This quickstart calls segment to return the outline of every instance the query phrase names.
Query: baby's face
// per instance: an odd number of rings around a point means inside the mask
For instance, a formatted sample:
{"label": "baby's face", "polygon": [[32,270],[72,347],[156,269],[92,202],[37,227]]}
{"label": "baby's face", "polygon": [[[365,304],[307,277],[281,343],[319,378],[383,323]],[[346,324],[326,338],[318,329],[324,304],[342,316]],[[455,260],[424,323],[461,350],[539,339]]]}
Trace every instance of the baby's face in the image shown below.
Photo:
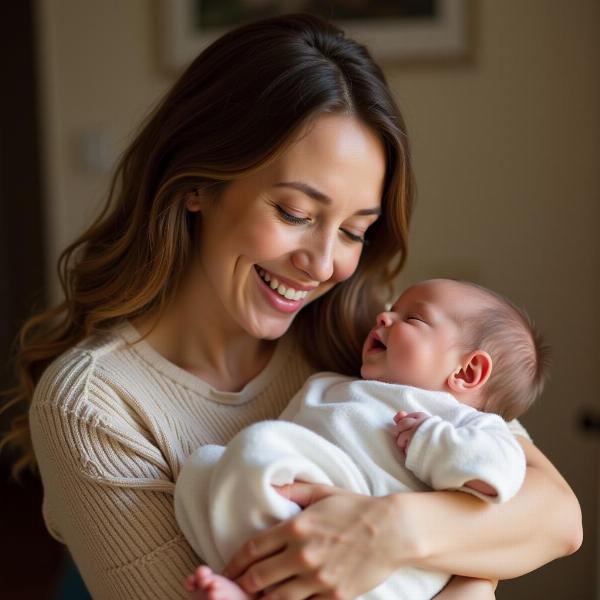
{"label": "baby's face", "polygon": [[460,366],[463,352],[459,343],[461,331],[459,322],[476,300],[468,287],[450,280],[430,280],[418,284],[404,291],[393,305],[391,310],[378,315],[375,326],[367,337],[363,347],[361,375],[364,379],[372,379],[392,383],[398,383],[431,390],[447,390],[446,383],[449,376]]}

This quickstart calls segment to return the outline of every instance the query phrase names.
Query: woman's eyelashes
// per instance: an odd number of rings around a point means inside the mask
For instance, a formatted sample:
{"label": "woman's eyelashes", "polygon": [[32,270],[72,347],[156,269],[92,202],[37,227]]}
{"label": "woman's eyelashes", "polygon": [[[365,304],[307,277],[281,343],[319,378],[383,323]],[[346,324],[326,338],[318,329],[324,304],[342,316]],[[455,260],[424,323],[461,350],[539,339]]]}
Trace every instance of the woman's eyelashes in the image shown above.
{"label": "woman's eyelashes", "polygon": [[[275,203],[275,207],[281,219],[287,223],[294,225],[308,225],[313,220],[309,217],[300,217],[289,212],[280,205]],[[344,228],[340,228],[340,230],[350,241],[366,245],[368,242],[364,236],[350,231]]]}
{"label": "woman's eyelashes", "polygon": [[300,217],[296,215],[292,214],[287,211],[282,207],[276,203],[275,207],[278,212],[280,217],[285,221],[292,224],[301,225],[307,224],[311,222],[311,219],[308,217]]}
{"label": "woman's eyelashes", "polygon": [[340,229],[351,241],[359,243],[365,245],[368,243],[364,236],[359,235],[351,232],[345,229]]}

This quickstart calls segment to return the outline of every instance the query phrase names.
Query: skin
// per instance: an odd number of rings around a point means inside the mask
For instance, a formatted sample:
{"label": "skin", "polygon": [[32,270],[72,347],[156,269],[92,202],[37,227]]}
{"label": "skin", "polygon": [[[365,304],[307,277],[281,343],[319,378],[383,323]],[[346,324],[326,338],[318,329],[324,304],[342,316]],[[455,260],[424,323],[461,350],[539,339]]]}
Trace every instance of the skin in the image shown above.
{"label": "skin", "polygon": [[455,576],[439,594],[434,597],[438,600],[489,600],[495,598],[495,590],[498,583],[483,579],[477,579]]}
{"label": "skin", "polygon": [[[385,171],[385,151],[378,137],[356,118],[340,115],[323,115],[301,132],[297,141],[275,161],[259,171],[231,182],[218,199],[191,194],[186,198],[186,209],[198,215],[199,243],[184,284],[148,338],[148,342],[169,360],[222,390],[237,391],[264,368],[274,349],[273,341],[285,334],[301,307],[324,294],[355,271],[363,248],[362,237],[379,216]],[[256,272],[258,267],[309,293],[294,312],[282,312],[266,300],[265,285]],[[153,317],[133,323],[143,333],[150,331]]]}
{"label": "skin", "polygon": [[[258,293],[255,264],[300,284],[314,285],[308,302],[353,273],[363,246],[351,240],[345,231],[365,230],[376,217],[357,213],[380,209],[385,164],[384,149],[375,135],[355,118],[337,115],[320,116],[312,128],[269,167],[232,183],[219,201],[192,194],[185,200],[188,210],[202,214],[198,224],[203,241],[196,250],[186,280],[146,340],[167,359],[222,390],[237,391],[264,368],[274,349],[273,341],[288,330],[294,314],[276,312]],[[509,503],[482,510],[480,500],[459,493],[439,492],[394,495],[380,498],[365,497],[334,488],[297,483],[282,491],[292,500],[307,507],[298,517],[260,534],[239,550],[228,567],[228,574],[250,593],[272,586],[268,595],[281,598],[331,597],[352,598],[373,588],[400,566],[408,564],[475,577],[498,579],[517,576],[576,549],[581,544],[581,515],[574,495],[555,469],[533,445],[522,440],[529,467],[524,486],[518,496]],[[329,206],[303,193],[277,184],[288,181],[306,182],[333,200]],[[140,333],[147,334],[155,323],[155,315],[133,322]],[[278,203],[307,222],[293,224],[283,220]],[[561,514],[561,519],[547,520],[548,514]]]}
{"label": "skin", "polygon": [[481,390],[487,379],[489,371],[473,381],[473,359],[481,360],[479,356],[464,351],[460,343],[462,331],[461,321],[478,310],[481,304],[481,294],[455,281],[438,279],[426,281],[411,287],[401,294],[389,311],[382,312],[377,317],[375,326],[366,340],[363,349],[361,375],[364,379],[372,379],[393,383],[400,383],[434,391],[445,391],[453,393],[460,402],[474,406],[481,405]]}

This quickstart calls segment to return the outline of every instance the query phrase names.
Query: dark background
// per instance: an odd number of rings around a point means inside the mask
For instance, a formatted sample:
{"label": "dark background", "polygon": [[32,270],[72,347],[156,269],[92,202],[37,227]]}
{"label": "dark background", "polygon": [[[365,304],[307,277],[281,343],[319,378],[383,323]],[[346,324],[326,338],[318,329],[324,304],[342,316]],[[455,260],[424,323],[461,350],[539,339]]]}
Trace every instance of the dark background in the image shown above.
{"label": "dark background", "polygon": [[[18,329],[31,312],[34,305],[40,306],[45,302],[43,205],[40,164],[38,102],[32,2],[27,0],[0,3],[0,19],[2,35],[1,70],[5,83],[0,98],[0,316],[0,389],[6,390],[15,384],[11,357]],[[37,477],[26,474],[20,484],[10,478],[11,454],[4,450],[0,456],[0,538],[4,549],[0,566],[0,596],[12,600],[58,598],[54,591],[62,574],[64,557],[62,547],[49,537],[45,529],[40,510],[42,491]],[[0,418],[0,429],[5,432],[14,411],[7,411]]]}

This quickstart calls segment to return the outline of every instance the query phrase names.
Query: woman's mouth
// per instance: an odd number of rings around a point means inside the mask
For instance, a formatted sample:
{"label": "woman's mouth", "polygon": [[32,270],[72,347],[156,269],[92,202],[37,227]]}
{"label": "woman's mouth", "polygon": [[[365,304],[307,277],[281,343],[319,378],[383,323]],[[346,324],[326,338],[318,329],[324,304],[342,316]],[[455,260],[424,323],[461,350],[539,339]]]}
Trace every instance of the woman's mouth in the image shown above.
{"label": "woman's mouth", "polygon": [[256,265],[255,270],[260,281],[260,287],[265,298],[272,308],[280,312],[288,314],[295,313],[304,305],[310,290],[293,288],[287,281],[285,283],[279,280],[277,276]]}
{"label": "woman's mouth", "polygon": [[281,296],[288,300],[297,301],[303,300],[308,295],[308,291],[298,290],[290,286],[284,285],[276,276],[271,274],[260,267],[256,267],[257,272],[261,278],[270,288]]}

